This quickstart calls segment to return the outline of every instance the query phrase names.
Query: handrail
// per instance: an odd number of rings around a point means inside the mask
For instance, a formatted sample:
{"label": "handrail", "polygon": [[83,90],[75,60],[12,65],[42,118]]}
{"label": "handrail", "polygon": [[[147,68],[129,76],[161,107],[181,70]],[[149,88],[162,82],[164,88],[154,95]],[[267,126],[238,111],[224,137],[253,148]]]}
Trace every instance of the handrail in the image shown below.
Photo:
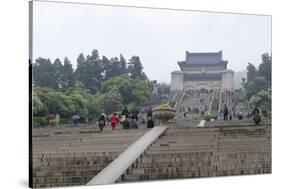
{"label": "handrail", "polygon": [[115,182],[133,163],[147,148],[149,146],[168,128],[164,126],[159,126],[152,129],[130,146],[122,153],[112,162],[106,167],[97,175],[91,180],[85,185],[88,185],[111,184]]}
{"label": "handrail", "polygon": [[181,90],[177,90],[176,94],[175,94],[171,100],[172,102],[174,100],[180,91]]}
{"label": "handrail", "polygon": [[209,109],[208,114],[210,114],[211,110],[214,97],[214,94],[215,90],[213,90],[212,96],[210,104],[210,108]]}
{"label": "handrail", "polygon": [[184,96],[186,91],[184,90],[182,95],[180,99],[178,100],[180,101],[177,101],[174,107],[176,109],[178,105],[181,101]]}
{"label": "handrail", "polygon": [[220,89],[220,94],[219,103],[219,107],[218,112],[222,111],[221,110],[221,106],[222,94],[222,89]]}

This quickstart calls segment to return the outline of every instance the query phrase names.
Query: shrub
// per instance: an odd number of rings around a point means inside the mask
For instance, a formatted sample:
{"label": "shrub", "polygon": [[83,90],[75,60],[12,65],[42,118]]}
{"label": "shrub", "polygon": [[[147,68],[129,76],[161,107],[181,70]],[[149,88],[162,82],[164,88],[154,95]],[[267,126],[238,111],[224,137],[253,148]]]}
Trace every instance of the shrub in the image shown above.
{"label": "shrub", "polygon": [[204,118],[206,121],[210,121],[211,118],[209,114],[206,114],[205,113]]}
{"label": "shrub", "polygon": [[261,111],[263,116],[267,117],[268,115],[268,111],[266,109],[262,109],[262,111]]}
{"label": "shrub", "polygon": [[33,117],[33,118],[32,122],[34,127],[42,126],[46,126],[48,122],[47,121],[44,117]]}
{"label": "shrub", "polygon": [[60,118],[60,119],[59,123],[62,124],[71,124],[72,122],[72,120],[68,118]]}
{"label": "shrub", "polygon": [[59,121],[58,123],[58,120],[49,120],[49,124],[52,126],[58,125]]}

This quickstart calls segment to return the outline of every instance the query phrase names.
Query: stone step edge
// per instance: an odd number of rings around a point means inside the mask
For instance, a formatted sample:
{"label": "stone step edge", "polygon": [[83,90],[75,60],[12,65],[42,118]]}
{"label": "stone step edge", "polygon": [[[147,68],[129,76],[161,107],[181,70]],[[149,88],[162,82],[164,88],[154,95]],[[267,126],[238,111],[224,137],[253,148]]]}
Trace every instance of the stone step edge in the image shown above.
{"label": "stone step edge", "polygon": [[97,175],[86,184],[87,185],[91,185],[110,184],[115,183],[120,176],[124,173],[145,150],[165,131],[166,131],[167,127],[165,126],[157,126],[159,127],[155,127],[146,133],[134,143],[130,146],[122,153],[112,162],[106,167]]}

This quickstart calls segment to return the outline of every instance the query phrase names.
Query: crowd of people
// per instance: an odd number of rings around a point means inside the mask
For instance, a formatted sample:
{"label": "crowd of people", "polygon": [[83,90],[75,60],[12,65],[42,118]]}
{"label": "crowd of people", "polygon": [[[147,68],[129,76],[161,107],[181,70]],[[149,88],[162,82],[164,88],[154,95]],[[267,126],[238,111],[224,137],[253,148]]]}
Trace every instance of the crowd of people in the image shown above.
{"label": "crowd of people", "polygon": [[255,123],[256,124],[258,125],[261,121],[260,112],[258,108],[259,107],[255,107],[252,112],[243,112],[241,111],[237,113],[235,111],[235,105],[230,111],[226,104],[224,104],[224,108],[220,110],[221,117],[223,117],[223,120],[229,120],[236,119],[240,120],[245,119],[245,118],[250,119],[252,118]]}
{"label": "crowd of people", "polygon": [[179,112],[183,114],[185,120],[190,114],[191,119],[192,118],[194,117],[191,115],[197,114],[198,116],[203,115],[208,111],[209,106],[212,96],[212,90],[202,89],[200,90],[190,90],[186,91],[186,95],[184,96],[182,100],[182,104],[179,108]]}
{"label": "crowd of people", "polygon": [[118,113],[113,113],[112,115],[108,116],[104,113],[101,114],[97,122],[98,126],[100,129],[100,131],[103,131],[104,127],[109,126],[114,130],[119,126],[120,126],[124,129],[137,129],[141,126],[145,127],[145,123],[147,128],[153,128],[154,126],[154,121],[152,118],[152,110],[151,106],[150,108],[146,110],[146,119],[144,115],[145,113],[144,108],[140,111],[136,108],[129,112],[126,106],[122,111],[120,115],[116,114]]}

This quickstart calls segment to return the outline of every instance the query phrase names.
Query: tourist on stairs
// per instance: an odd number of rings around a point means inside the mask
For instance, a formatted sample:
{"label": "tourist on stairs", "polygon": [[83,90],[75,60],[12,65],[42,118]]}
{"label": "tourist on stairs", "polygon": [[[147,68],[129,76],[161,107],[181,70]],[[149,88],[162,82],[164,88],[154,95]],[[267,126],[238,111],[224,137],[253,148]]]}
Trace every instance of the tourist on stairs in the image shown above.
{"label": "tourist on stairs", "polygon": [[103,127],[104,128],[106,123],[106,119],[105,114],[101,114],[99,117],[98,122],[98,126],[99,124],[100,131],[103,131]]}
{"label": "tourist on stairs", "polygon": [[147,128],[153,128],[154,126],[154,122],[151,117],[148,117],[147,126]]}
{"label": "tourist on stairs", "polygon": [[123,121],[122,122],[123,129],[129,129],[130,128],[130,124],[128,116],[125,116],[125,120]]}
{"label": "tourist on stairs", "polygon": [[259,124],[261,121],[260,112],[258,108],[256,107],[258,106],[256,106],[253,111],[253,115],[254,115],[253,121],[254,121],[256,125],[260,125]]}
{"label": "tourist on stairs", "polygon": [[116,113],[114,113],[111,118],[111,124],[112,130],[115,130],[116,126],[118,122],[118,118]]}
{"label": "tourist on stairs", "polygon": [[224,106],[224,120],[228,120],[228,108],[226,104]]}

